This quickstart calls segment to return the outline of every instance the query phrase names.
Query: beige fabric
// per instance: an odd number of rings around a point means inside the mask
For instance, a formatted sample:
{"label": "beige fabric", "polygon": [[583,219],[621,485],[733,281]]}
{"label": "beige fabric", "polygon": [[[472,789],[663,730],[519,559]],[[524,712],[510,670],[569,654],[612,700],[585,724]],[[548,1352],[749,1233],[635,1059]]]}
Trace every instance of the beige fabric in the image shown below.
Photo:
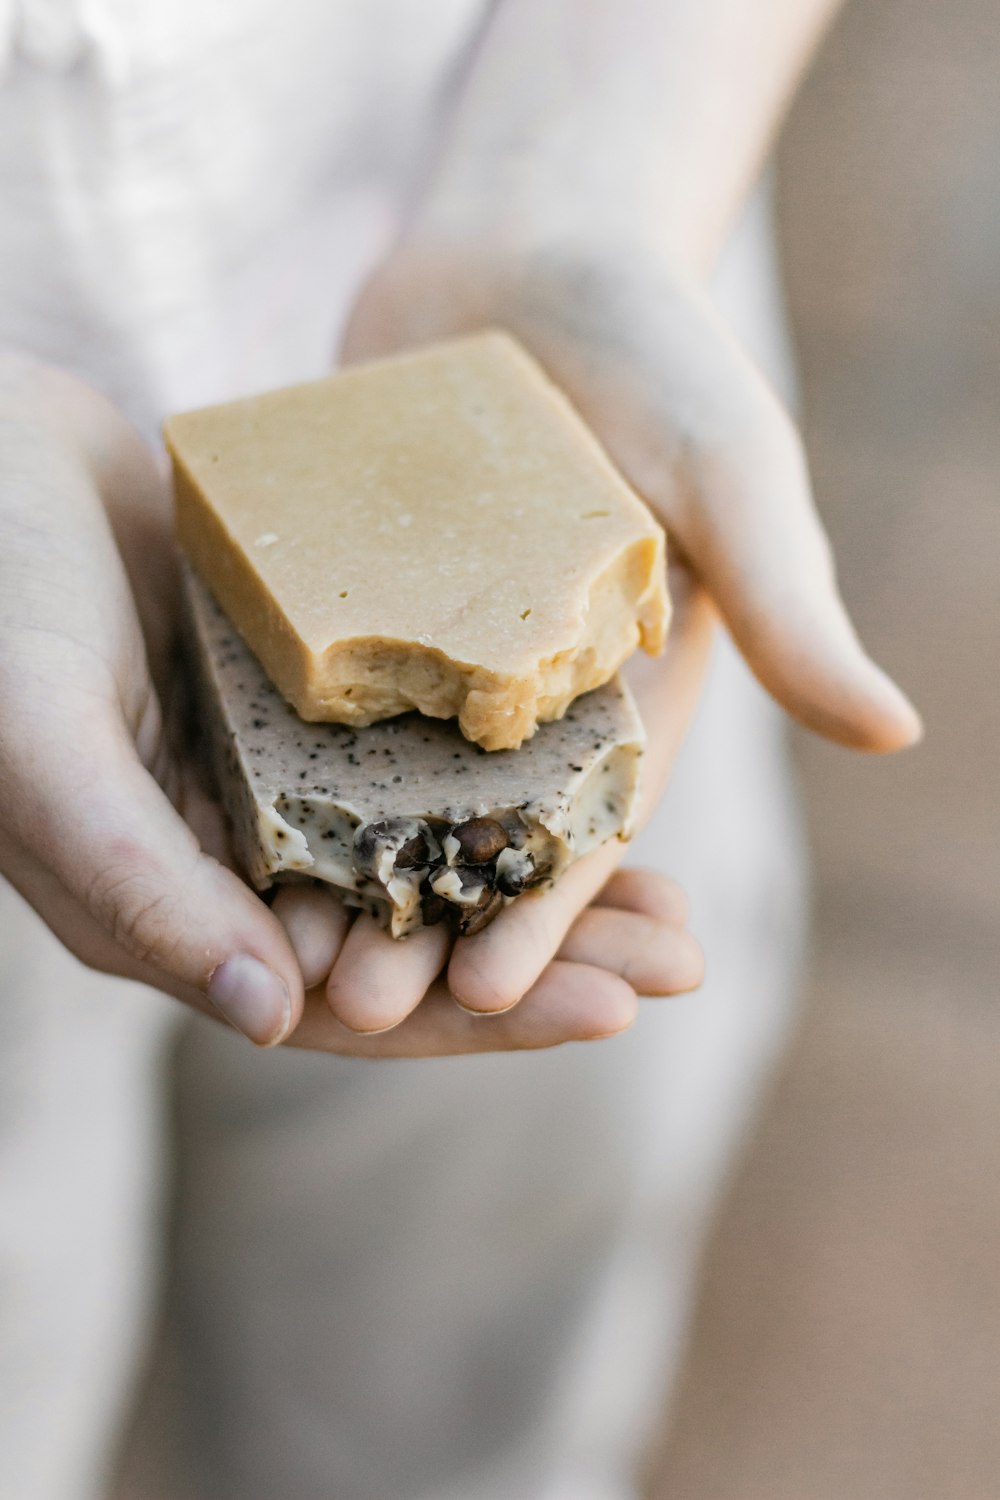
{"label": "beige fabric", "polygon": [[[670,799],[636,853],[681,874],[692,893],[696,925],[712,953],[712,975],[702,995],[647,1007],[637,1028],[618,1042],[533,1056],[371,1065],[291,1054],[261,1056],[219,1029],[193,1025],[178,1056],[178,1225],[171,1318],[183,1425],[191,1424],[192,1494],[223,1500],[308,1500],[328,1494],[340,1500],[531,1500],[573,1475],[578,1497],[601,1483],[609,1495],[625,1495],[647,1425],[658,1413],[666,1371],[680,1351],[693,1266],[706,1219],[765,1070],[783,1038],[799,932],[787,802],[775,772],[769,710],[728,655],[719,660],[711,697]],[[710,829],[705,827],[706,766],[716,773]]]}
{"label": "beige fabric", "polygon": [[10,888],[0,881],[0,1455],[0,1493],[14,1500],[95,1500],[105,1492],[115,1433],[148,1326],[154,1285],[164,1153],[162,1127],[164,1043],[175,1011],[162,996],[87,972],[59,946]]}

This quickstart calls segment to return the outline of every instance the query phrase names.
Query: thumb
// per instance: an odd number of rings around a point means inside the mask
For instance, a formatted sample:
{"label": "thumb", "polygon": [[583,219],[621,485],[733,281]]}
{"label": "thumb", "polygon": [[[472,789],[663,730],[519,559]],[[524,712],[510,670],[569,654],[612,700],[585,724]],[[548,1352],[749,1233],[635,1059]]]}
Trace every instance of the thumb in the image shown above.
{"label": "thumb", "polygon": [[54,930],[85,962],[110,972],[142,979],[205,1009],[213,1008],[258,1045],[272,1045],[284,1040],[300,1019],[303,1000],[302,981],[294,953],[279,921],[236,875],[202,852],[194,835],[140,761],[123,726],[105,725],[87,731],[72,753],[44,756],[35,763],[31,795],[20,802],[20,841],[47,879],[17,882],[48,921],[47,901],[24,886],[59,891],[51,901]]}
{"label": "thumb", "polygon": [[864,652],[838,590],[830,545],[814,507],[806,463],[798,435],[786,411],[749,364],[759,403],[752,422],[732,444],[689,448],[682,479],[685,497],[672,524],[678,541],[713,598],[741,652],[764,687],[800,722],[830,739],[855,748],[886,753],[915,743],[923,733],[920,718],[902,691]]}

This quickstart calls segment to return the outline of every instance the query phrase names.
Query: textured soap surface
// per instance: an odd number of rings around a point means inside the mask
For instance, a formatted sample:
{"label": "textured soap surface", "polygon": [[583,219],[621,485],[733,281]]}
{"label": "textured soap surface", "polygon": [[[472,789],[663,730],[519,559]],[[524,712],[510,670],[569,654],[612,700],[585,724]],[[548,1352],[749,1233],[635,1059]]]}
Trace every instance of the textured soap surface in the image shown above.
{"label": "textured soap surface", "polygon": [[198,708],[216,780],[231,821],[237,859],[259,890],[278,880],[313,878],[332,884],[400,937],[435,920],[450,920],[459,932],[475,932],[522,892],[559,875],[571,861],[612,837],[627,837],[638,790],[643,734],[631,697],[618,679],[580,698],[561,721],[542,726],[535,737],[516,751],[487,753],[461,736],[455,725],[412,714],[364,728],[302,721],[276,690],[202,583],[186,568],[185,585]]}
{"label": "textured soap surface", "polygon": [[276,686],[304,719],[366,725],[412,709],[439,719],[456,716],[464,736],[492,750],[515,747],[534,733],[538,723],[558,718],[575,697],[610,679],[637,644],[658,652],[668,624],[663,532],[567,402],[528,355],[506,334],[489,332],[346,371],[316,382],[178,416],[164,428],[174,467],[179,540]]}

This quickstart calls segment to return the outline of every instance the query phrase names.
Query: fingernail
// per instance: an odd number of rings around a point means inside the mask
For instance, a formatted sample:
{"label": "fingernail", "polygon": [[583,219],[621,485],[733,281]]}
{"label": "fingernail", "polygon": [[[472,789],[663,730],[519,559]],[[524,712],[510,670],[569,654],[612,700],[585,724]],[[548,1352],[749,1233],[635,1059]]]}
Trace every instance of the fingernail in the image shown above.
{"label": "fingernail", "polygon": [[256,1043],[263,1046],[273,1045],[282,1040],[287,1033],[291,1012],[290,997],[287,987],[280,977],[262,962],[248,954],[237,954],[224,961],[211,974],[207,991],[209,1000],[229,1024]]}
{"label": "fingernail", "polygon": [[467,1014],[476,1017],[493,1017],[503,1015],[514,1009],[520,1002],[520,997],[500,1008],[489,1009],[475,1008],[464,1003],[452,993],[452,998],[457,1006]]}

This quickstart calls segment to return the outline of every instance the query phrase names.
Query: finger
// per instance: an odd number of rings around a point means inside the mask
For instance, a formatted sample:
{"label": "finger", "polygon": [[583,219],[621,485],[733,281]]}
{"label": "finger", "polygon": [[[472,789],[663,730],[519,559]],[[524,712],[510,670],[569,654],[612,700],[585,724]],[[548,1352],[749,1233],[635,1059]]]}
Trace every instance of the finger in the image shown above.
{"label": "finger", "polygon": [[660,872],[645,868],[631,867],[615,871],[594,900],[594,906],[639,913],[669,927],[684,928],[688,918],[688,905],[686,895],[678,884]]}
{"label": "finger", "polygon": [[367,1058],[428,1057],[549,1048],[568,1042],[604,1039],[627,1029],[634,1022],[639,1008],[633,991],[619,976],[578,964],[560,962],[552,963],[518,1006],[499,1016],[475,1016],[459,1007],[441,982],[435,983],[424,999],[402,1023],[378,1036],[353,1033],[332,1017],[320,990],[310,992],[302,1021],[288,1043],[292,1046]]}
{"label": "finger", "polygon": [[593,906],[581,914],[571,928],[559,949],[559,959],[601,968],[618,975],[640,996],[664,996],[684,993],[698,988],[704,978],[704,961],[699,946],[689,934],[642,913]]}
{"label": "finger", "polygon": [[448,929],[443,924],[419,929],[404,940],[394,939],[364,912],[355,919],[327,981],[326,996],[331,1012],[346,1027],[358,1033],[377,1033],[399,1025],[420,1002],[446,962],[450,940]]}
{"label": "finger", "polygon": [[102,708],[73,716],[72,750],[62,713],[42,715],[29,744],[13,728],[5,744],[13,794],[9,820],[13,835],[110,939],[125,961],[114,972],[132,973],[134,964],[173,993],[197,990],[237,1029],[261,1045],[273,1045],[289,1033],[302,1010],[302,982],[291,944],[277,919],[237,876],[202,853],[191,831],[138,759],[124,727],[109,721]]}
{"label": "finger", "polygon": [[573,864],[547,891],[527,893],[509,906],[482,933],[457,941],[448,969],[448,986],[460,1005],[477,1014],[497,1014],[516,1004],[532,987],[557,952],[571,923],[604,885],[622,855],[622,846],[614,841]]}
{"label": "finger", "polygon": [[227,1024],[220,1010],[211,1004],[204,989],[184,982],[127,951],[65,886],[55,874],[20,848],[5,840],[0,850],[6,879],[36,913],[41,915],[46,925],[63,946],[88,968],[156,988],[222,1024]]}
{"label": "finger", "polygon": [[903,693],[863,650],[839,592],[829,543],[816,511],[801,443],[785,410],[748,361],[734,349],[727,353],[744,367],[736,373],[747,389],[751,418],[732,442],[691,443],[680,470],[685,497],[674,523],[679,542],[715,601],[745,659],[767,690],[797,719],[828,738],[859,749],[890,752],[914,743],[921,735],[920,718]]}
{"label": "finger", "polygon": [[323,983],[327,978],[343,946],[350,924],[350,915],[343,903],[333,892],[316,885],[288,885],[280,889],[271,904],[271,911],[281,923],[293,948],[306,988]]}
{"label": "finger", "polygon": [[[460,1003],[479,1013],[497,1013],[516,1003],[536,981],[556,953],[576,916],[598,895],[623,858],[626,845],[615,840],[571,865],[549,889],[519,898],[480,934],[457,941],[448,969],[449,987]],[[667,649],[660,659],[632,658],[627,676],[636,694],[647,737],[639,801],[639,822],[648,815],[662,790],[690,722],[698,698],[710,647],[715,617],[704,591],[694,586],[685,569],[672,569],[675,610]]]}

